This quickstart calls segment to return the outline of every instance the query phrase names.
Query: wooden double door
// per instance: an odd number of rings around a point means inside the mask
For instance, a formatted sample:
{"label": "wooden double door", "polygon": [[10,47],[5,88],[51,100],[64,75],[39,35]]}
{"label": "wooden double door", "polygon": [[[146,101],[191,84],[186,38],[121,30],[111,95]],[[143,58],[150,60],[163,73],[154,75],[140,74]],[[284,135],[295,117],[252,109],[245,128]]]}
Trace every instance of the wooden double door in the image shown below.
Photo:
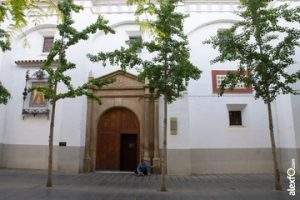
{"label": "wooden double door", "polygon": [[131,171],[135,169],[137,165],[139,156],[139,123],[137,118],[135,114],[131,111],[125,108],[114,108],[107,111],[101,116],[98,127],[97,148],[96,170],[114,170]]}

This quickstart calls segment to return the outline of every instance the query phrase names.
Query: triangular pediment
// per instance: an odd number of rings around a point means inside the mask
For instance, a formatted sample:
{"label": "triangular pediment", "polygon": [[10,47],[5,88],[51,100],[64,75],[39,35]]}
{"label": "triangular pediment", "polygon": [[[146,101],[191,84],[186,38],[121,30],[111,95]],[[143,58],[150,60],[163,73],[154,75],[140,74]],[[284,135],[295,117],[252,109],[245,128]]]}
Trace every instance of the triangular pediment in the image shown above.
{"label": "triangular pediment", "polygon": [[113,79],[114,81],[114,82],[108,85],[103,87],[103,89],[128,89],[143,88],[144,86],[144,82],[139,81],[137,76],[130,73],[126,72],[122,70],[119,70],[106,75],[105,75],[99,78],[108,79]]}

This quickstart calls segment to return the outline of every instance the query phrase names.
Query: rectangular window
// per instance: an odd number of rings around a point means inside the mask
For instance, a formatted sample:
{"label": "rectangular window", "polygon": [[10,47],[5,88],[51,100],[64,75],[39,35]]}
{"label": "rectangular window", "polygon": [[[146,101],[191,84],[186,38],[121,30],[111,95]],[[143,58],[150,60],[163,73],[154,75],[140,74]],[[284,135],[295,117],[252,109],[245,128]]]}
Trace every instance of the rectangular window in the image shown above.
{"label": "rectangular window", "polygon": [[54,37],[44,37],[43,52],[49,52],[53,45],[54,39]]}
{"label": "rectangular window", "polygon": [[177,118],[173,117],[170,119],[170,131],[171,135],[177,135],[178,126],[177,122]]}
{"label": "rectangular window", "polygon": [[[140,35],[136,35],[134,36],[129,36],[129,39],[126,43],[130,46],[137,42],[142,41],[142,37]],[[139,54],[141,51],[141,49],[138,49]]]}
{"label": "rectangular window", "polygon": [[[226,77],[229,71],[230,72],[235,72],[235,70],[212,70],[212,79],[213,93],[218,93],[220,92],[219,89],[222,82]],[[252,88],[250,87],[246,87],[244,83],[239,83],[234,87],[236,88],[231,89],[228,87],[225,88],[225,93],[242,93],[240,94],[247,93],[252,93]]]}
{"label": "rectangular window", "polygon": [[[219,88],[221,85],[223,80],[224,81],[226,77],[226,75],[217,75],[216,80],[217,78],[217,87]],[[235,89],[241,89],[245,88],[245,84],[244,83],[240,83],[240,82],[236,84]]]}
{"label": "rectangular window", "polygon": [[229,111],[229,125],[232,126],[242,126],[242,111]]}
{"label": "rectangular window", "polygon": [[129,36],[129,42],[128,40],[129,44],[130,45],[134,43],[142,40],[141,36]]}

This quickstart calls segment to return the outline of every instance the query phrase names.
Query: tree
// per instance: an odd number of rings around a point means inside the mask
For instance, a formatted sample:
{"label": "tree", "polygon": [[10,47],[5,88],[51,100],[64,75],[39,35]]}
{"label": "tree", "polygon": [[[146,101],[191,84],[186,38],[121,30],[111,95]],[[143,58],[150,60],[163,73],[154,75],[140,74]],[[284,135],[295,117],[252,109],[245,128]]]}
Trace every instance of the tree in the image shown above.
{"label": "tree", "polygon": [[[25,23],[24,15],[24,11],[27,6],[28,1],[15,1],[11,0],[0,4],[0,26],[5,20],[5,19],[8,15],[12,16],[15,26],[19,27],[23,24]],[[9,50],[10,50],[10,44],[9,35],[7,31],[0,27],[0,48],[3,52]],[[9,98],[10,98],[10,94],[6,88],[0,83],[0,104],[5,104],[7,103]]]}
{"label": "tree", "polygon": [[[50,122],[49,145],[48,172],[47,187],[52,187],[52,171],[53,149],[54,121],[55,119],[56,103],[60,100],[67,98],[73,98],[81,96],[85,96],[97,100],[100,104],[100,99],[91,92],[91,88],[100,88],[104,85],[109,83],[113,80],[91,79],[86,83],[78,87],[74,87],[71,82],[72,80],[71,76],[64,74],[69,70],[75,69],[76,65],[68,61],[66,55],[66,51],[69,47],[78,43],[79,41],[88,39],[90,34],[93,34],[101,30],[106,34],[115,32],[107,25],[108,21],[104,20],[100,15],[97,20],[97,21],[80,31],[78,31],[71,26],[75,23],[72,19],[71,14],[74,12],[78,13],[83,7],[74,4],[72,0],[61,0],[58,4],[58,8],[62,15],[62,22],[57,27],[59,32],[60,38],[55,41],[50,51],[46,61],[42,68],[48,75],[48,81],[46,86],[31,88],[31,90],[37,90],[43,93],[45,97],[51,104],[52,109]],[[59,83],[60,83],[66,86],[66,91],[58,94],[57,87]],[[58,65],[55,69],[55,62],[58,61]],[[59,60],[56,60],[57,56]]]}
{"label": "tree", "polygon": [[[1,24],[2,26],[6,19],[7,21],[11,20],[12,22],[12,27],[16,29],[18,29],[26,25],[26,18],[25,11],[34,10],[36,9],[38,4],[41,3],[47,3],[45,4],[50,6],[48,7],[55,8],[55,4],[50,0],[7,0],[5,1],[0,3],[0,26]],[[6,29],[0,27],[0,49],[4,52],[8,50],[10,50],[10,34],[9,27],[4,28]],[[0,84],[0,104],[7,104],[9,97],[10,99],[10,95],[8,91],[4,86]]]}
{"label": "tree", "polygon": [[[14,26],[18,27],[18,28],[26,24],[25,13],[24,15],[25,10],[32,6],[33,5],[31,1],[29,0],[8,0],[6,1],[1,3],[0,6],[0,22],[2,25],[4,21],[9,17],[11,17],[14,24]],[[1,28],[0,29],[0,47],[2,51],[10,50],[10,44],[9,35],[7,31]]]}
{"label": "tree", "polygon": [[206,43],[212,44],[214,48],[219,50],[220,55],[213,60],[212,63],[230,61],[234,61],[238,62],[239,68],[236,73],[229,73],[221,85],[220,90],[221,96],[227,87],[234,88],[236,84],[240,82],[254,89],[256,99],[261,98],[267,106],[269,125],[269,130],[272,152],[276,190],[282,190],[274,134],[272,111],[271,104],[279,94],[292,94],[295,92],[292,86],[300,77],[300,72],[292,72],[291,66],[295,63],[294,59],[295,49],[299,45],[300,31],[296,28],[300,21],[300,8],[292,8],[287,4],[282,4],[275,6],[273,0],[241,0],[241,7],[238,15],[241,17],[241,21],[237,22],[230,28],[221,30]]}
{"label": "tree", "polygon": [[[149,82],[149,86],[152,92],[155,91],[158,96],[164,95],[164,131],[163,138],[162,161],[161,186],[161,191],[167,191],[165,178],[167,171],[167,122],[168,116],[167,112],[169,104],[173,102],[182,95],[182,92],[186,90],[190,79],[199,79],[202,72],[189,61],[190,56],[188,47],[188,40],[183,30],[183,23],[186,16],[176,11],[176,7],[180,0],[158,0],[154,1],[140,0],[131,0],[130,3],[134,3],[137,5],[136,16],[149,15],[152,19],[142,20],[139,21],[141,26],[152,33],[153,37],[149,42],[138,41],[127,49],[123,48],[107,54],[100,53],[97,55],[89,55],[92,62],[101,61],[106,62],[108,61],[112,64],[117,63],[121,63],[121,67],[125,68],[130,67],[136,67],[140,73],[139,77],[142,79],[147,79]],[[137,54],[139,47],[143,47],[151,56],[151,59],[145,60]]]}
{"label": "tree", "polygon": [[3,87],[0,81],[0,106],[1,104],[5,104],[7,103],[9,98],[10,98],[10,94],[4,86]]}

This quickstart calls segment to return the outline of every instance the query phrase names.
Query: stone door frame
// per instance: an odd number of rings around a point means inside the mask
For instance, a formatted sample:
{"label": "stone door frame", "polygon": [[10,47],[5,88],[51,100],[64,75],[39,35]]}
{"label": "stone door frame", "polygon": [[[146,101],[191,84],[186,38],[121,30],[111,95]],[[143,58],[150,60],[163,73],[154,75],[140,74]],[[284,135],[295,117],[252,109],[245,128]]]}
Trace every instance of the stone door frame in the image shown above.
{"label": "stone door frame", "polygon": [[102,114],[108,110],[115,107],[123,107],[132,111],[138,118],[140,126],[140,146],[139,148],[140,158],[151,161],[156,172],[160,169],[158,122],[158,100],[152,97],[146,84],[138,80],[137,76],[131,74],[120,70],[114,72],[101,77],[99,77],[104,79],[109,78],[115,79],[113,83],[106,86],[99,90],[93,90],[93,93],[101,98],[102,105],[100,105],[95,101],[88,99],[87,106],[86,135],[85,140],[84,168],[84,172],[88,172],[95,171],[96,167],[96,156],[97,146],[98,126]]}

